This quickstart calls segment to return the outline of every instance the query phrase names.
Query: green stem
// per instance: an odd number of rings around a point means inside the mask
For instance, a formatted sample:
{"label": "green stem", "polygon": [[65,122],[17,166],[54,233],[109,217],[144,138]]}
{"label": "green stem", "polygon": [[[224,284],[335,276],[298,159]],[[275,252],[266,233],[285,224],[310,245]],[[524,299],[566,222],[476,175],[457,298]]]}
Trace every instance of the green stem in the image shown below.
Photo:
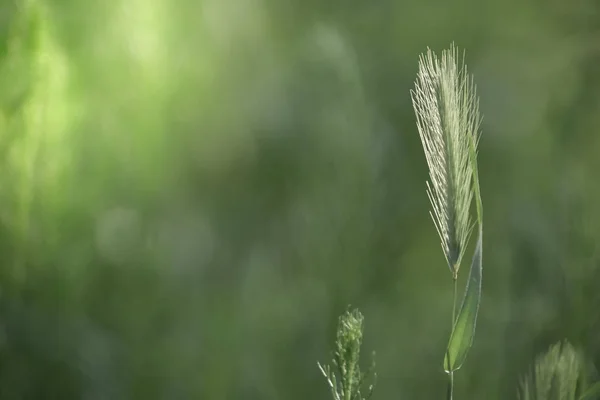
{"label": "green stem", "polygon": [[452,400],[453,398],[454,379],[454,375],[452,371],[450,372],[449,373],[449,380],[447,392],[447,400]]}
{"label": "green stem", "polygon": [[457,295],[457,275],[453,276],[453,300],[452,315],[452,319],[451,332],[452,332],[454,328],[454,324],[456,323],[456,315]]}
{"label": "green stem", "polygon": [[[453,294],[452,311],[452,315],[451,334],[452,334],[456,320],[456,316],[457,294],[457,283],[458,279],[456,273],[453,276]],[[454,375],[453,371],[448,372],[449,378],[447,393],[447,400],[453,400],[454,379]]]}

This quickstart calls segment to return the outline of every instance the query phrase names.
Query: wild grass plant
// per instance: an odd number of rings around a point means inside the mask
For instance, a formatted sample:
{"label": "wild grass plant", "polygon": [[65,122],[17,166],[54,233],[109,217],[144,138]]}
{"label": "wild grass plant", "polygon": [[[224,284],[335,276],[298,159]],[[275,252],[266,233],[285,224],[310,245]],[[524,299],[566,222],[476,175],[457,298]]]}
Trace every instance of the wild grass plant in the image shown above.
{"label": "wild grass plant", "polygon": [[[474,81],[463,62],[459,62],[457,49],[452,45],[450,49],[443,51],[440,59],[430,50],[420,57],[418,76],[412,95],[413,104],[417,119],[417,125],[429,169],[430,180],[427,191],[432,207],[431,215],[440,238],[443,252],[450,270],[454,289],[452,312],[452,329],[444,360],[444,368],[449,377],[447,399],[453,399],[454,374],[462,365],[473,342],[481,294],[482,260],[483,211],[479,185],[477,162],[477,149],[481,119]],[[471,216],[471,204],[475,197],[477,216],[476,222],[478,238],[462,303],[457,315],[457,287],[458,275],[474,225]]]}
{"label": "wild grass plant", "polygon": [[[431,216],[440,239],[443,252],[450,271],[453,287],[452,328],[444,359],[444,368],[448,376],[447,399],[452,400],[454,389],[454,373],[462,366],[473,343],[482,287],[482,255],[483,211],[477,165],[477,152],[481,120],[475,83],[453,44],[438,57],[430,50],[420,56],[418,73],[414,89],[411,93],[418,129],[429,171],[430,180],[427,184],[427,193],[432,207]],[[523,377],[517,395],[518,400],[590,400],[600,398],[600,383],[590,384],[583,355],[566,340],[552,346],[548,351],[537,358],[530,372]],[[333,364],[336,369],[318,364],[321,371],[326,378],[334,400],[366,400],[373,394],[373,385],[369,386],[365,398],[361,393],[365,378],[374,373],[374,364],[365,374],[360,370],[359,355],[363,329],[363,316],[356,310],[340,316]],[[472,232],[476,226],[477,239],[470,270],[461,305],[457,310],[457,289],[458,275]],[[472,219],[471,208],[475,198],[476,218]]]}
{"label": "wild grass plant", "polygon": [[372,378],[376,379],[374,359],[371,365],[366,371],[362,372],[359,364],[360,358],[360,350],[362,342],[363,332],[363,322],[364,318],[360,311],[356,309],[352,311],[348,311],[339,317],[336,342],[336,349],[333,356],[332,365],[323,365],[318,362],[318,367],[327,380],[327,382],[334,400],[367,400],[372,396],[374,388],[374,382],[364,389],[367,380]]}
{"label": "wild grass plant", "polygon": [[588,375],[586,359],[572,344],[565,340],[551,346],[547,352],[538,356],[530,371],[522,378],[518,393],[518,400],[592,400],[600,398],[600,383],[591,384]]}
{"label": "wild grass plant", "polygon": [[[452,329],[444,360],[444,368],[449,378],[448,383],[447,398],[452,400],[454,388],[454,374],[462,365],[473,342],[481,293],[482,263],[482,204],[479,186],[477,163],[477,147],[481,120],[474,82],[463,63],[459,63],[457,50],[453,45],[449,50],[443,51],[440,59],[430,50],[419,58],[419,69],[415,86],[411,94],[417,119],[417,125],[429,169],[430,181],[427,185],[427,193],[432,206],[431,215],[441,241],[442,249],[449,268],[454,289],[451,325]],[[362,400],[360,393],[361,374],[353,375],[358,369],[358,354],[360,342],[355,340],[353,349],[356,353],[345,350],[351,341],[345,339],[350,319],[347,313],[340,321],[334,365],[338,367],[341,384],[337,382],[334,374],[327,368],[320,368],[328,381],[335,399],[353,399]],[[457,288],[458,274],[475,224],[470,214],[473,197],[476,203],[476,222],[478,238],[461,306],[457,310]],[[354,330],[362,332],[362,315]]]}

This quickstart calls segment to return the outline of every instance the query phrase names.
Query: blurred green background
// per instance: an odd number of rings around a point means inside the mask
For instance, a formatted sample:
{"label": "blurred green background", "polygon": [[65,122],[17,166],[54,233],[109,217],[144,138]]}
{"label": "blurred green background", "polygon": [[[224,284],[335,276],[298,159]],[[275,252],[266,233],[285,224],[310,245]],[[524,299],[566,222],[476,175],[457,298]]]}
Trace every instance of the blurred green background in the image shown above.
{"label": "blurred green background", "polygon": [[330,399],[330,393],[316,363],[329,361],[338,317],[350,303],[365,314],[365,355],[376,350],[378,381],[374,399],[444,399],[446,380],[441,361],[449,333],[452,283],[429,212],[426,189],[427,172],[409,93],[416,75],[418,55],[428,46],[438,52],[454,42],[467,51],[466,60],[478,86],[484,120],[479,159],[485,219],[483,299],[474,347],[456,378],[456,399],[515,399],[518,381],[536,354],[565,337],[584,350],[592,367],[600,368],[600,184],[600,3],[594,0],[445,1],[335,0],[0,0],[0,399]]}

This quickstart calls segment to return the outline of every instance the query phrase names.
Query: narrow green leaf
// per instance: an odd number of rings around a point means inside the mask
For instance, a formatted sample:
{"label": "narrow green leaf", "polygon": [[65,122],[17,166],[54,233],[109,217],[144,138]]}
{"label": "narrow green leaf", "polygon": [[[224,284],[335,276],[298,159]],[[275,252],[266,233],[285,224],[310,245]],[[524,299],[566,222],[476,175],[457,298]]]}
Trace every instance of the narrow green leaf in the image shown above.
{"label": "narrow green leaf", "polygon": [[585,391],[585,393],[578,399],[581,400],[595,400],[600,399],[600,382],[597,382],[597,383],[593,385]]}
{"label": "narrow green leaf", "polygon": [[474,254],[463,301],[450,338],[444,361],[444,368],[448,373],[459,369],[462,365],[473,342],[475,333],[477,316],[481,297],[482,277],[482,226],[480,223],[478,238]]}

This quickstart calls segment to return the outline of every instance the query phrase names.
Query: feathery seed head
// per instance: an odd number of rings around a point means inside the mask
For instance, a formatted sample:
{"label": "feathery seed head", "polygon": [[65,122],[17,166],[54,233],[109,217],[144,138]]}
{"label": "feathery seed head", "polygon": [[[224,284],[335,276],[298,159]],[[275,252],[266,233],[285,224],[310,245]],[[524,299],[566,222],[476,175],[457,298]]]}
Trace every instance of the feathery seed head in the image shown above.
{"label": "feathery seed head", "polygon": [[374,389],[375,383],[367,386],[365,397],[363,394],[366,379],[371,377],[376,380],[376,375],[374,371],[374,360],[368,371],[361,371],[359,364],[360,349],[363,336],[363,316],[357,309],[346,311],[339,319],[337,333],[336,348],[332,362],[334,369],[331,366],[318,364],[320,370],[327,380],[329,386],[334,400],[368,400],[372,395]]}
{"label": "feathery seed head", "polygon": [[538,356],[530,372],[522,378],[518,394],[518,400],[573,400],[586,397],[576,394],[586,388],[583,380],[585,371],[584,364],[584,360],[582,354],[572,346],[569,342],[565,340],[551,346],[547,352]]}
{"label": "feathery seed head", "polygon": [[481,120],[475,86],[472,78],[468,73],[463,59],[459,66],[456,47],[452,45],[450,49],[442,52],[441,61],[430,49],[419,58],[419,69],[414,89],[411,93],[419,133],[428,165],[430,180],[427,184],[427,191],[432,207],[431,215],[441,240],[442,247],[450,269],[455,280],[461,263],[473,225],[470,214],[470,207],[473,196],[473,168],[470,158],[470,147],[472,142],[477,145]]}

